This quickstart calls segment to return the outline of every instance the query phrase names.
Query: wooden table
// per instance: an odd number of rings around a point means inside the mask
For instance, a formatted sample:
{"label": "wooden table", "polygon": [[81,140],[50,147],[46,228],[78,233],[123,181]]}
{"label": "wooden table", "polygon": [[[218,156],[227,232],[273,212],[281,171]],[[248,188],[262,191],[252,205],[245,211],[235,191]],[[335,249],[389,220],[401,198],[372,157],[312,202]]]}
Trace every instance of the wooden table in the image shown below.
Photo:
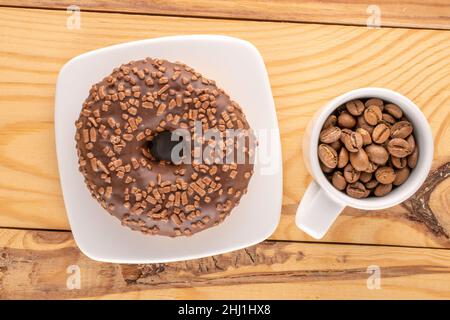
{"label": "wooden table", "polygon": [[[251,298],[450,298],[450,104],[450,4],[448,0],[418,1],[407,0],[397,1],[378,0],[376,9],[354,0],[310,2],[289,0],[275,1],[254,0],[238,1],[185,0],[144,2],[95,0],[87,2],[71,0],[54,2],[46,0],[0,1],[0,298]],[[60,67],[71,58],[86,51],[118,43],[167,35],[197,33],[224,34],[249,40],[262,52],[270,77],[281,131],[284,173],[284,193],[281,223],[270,239],[253,247],[223,255],[179,263],[148,265],[120,265],[95,262],[84,256],[76,246],[71,234],[62,199],[56,163],[53,118],[55,81]],[[378,86],[393,89],[407,96],[420,106],[430,123],[435,141],[433,170],[422,189],[408,201],[391,209],[368,212],[347,208],[322,241],[315,241],[297,229],[294,223],[295,209],[311,179],[304,168],[300,143],[306,124],[316,109],[340,93],[362,86]],[[67,28],[68,8],[73,3],[81,8],[81,28]],[[370,13],[381,11],[381,29],[366,28],[366,22]],[[80,287],[67,285],[68,278],[80,270]],[[381,286],[373,285],[373,272],[381,275]]]}

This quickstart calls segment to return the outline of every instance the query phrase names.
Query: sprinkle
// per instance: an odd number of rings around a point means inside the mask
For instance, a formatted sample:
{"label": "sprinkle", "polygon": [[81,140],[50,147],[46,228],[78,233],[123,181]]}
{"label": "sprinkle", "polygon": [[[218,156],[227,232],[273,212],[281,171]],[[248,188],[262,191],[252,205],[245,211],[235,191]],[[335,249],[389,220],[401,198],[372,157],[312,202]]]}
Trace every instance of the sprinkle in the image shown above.
{"label": "sprinkle", "polygon": [[143,104],[142,102],[142,107],[148,109],[152,109],[154,107],[153,103],[149,102],[144,102]]}
{"label": "sprinkle", "polygon": [[87,129],[83,129],[82,132],[83,137],[83,141],[84,143],[88,143],[90,139],[89,134],[89,130]]}
{"label": "sprinkle", "polygon": [[160,95],[170,88],[170,85],[167,84],[163,86],[157,93],[159,95]]}
{"label": "sprinkle", "polygon": [[96,138],[97,136],[95,128],[91,128],[89,132],[90,140],[90,141],[95,142],[96,142]]}
{"label": "sprinkle", "polygon": [[179,226],[183,223],[182,222],[178,216],[179,215],[173,214],[170,217],[170,218],[175,225]]}
{"label": "sprinkle", "polygon": [[136,139],[138,141],[140,141],[144,139],[145,137],[145,133],[143,132],[139,132],[141,133],[137,134]]}
{"label": "sprinkle", "polygon": [[134,136],[131,134],[125,134],[122,136],[124,140],[128,141],[132,141]]}
{"label": "sprinkle", "polygon": [[128,110],[128,111],[130,114],[135,116],[137,113],[137,108],[133,107],[130,107]]}
{"label": "sprinkle", "polygon": [[165,103],[161,103],[158,108],[157,111],[156,115],[159,116],[163,114],[166,108],[166,104]]}

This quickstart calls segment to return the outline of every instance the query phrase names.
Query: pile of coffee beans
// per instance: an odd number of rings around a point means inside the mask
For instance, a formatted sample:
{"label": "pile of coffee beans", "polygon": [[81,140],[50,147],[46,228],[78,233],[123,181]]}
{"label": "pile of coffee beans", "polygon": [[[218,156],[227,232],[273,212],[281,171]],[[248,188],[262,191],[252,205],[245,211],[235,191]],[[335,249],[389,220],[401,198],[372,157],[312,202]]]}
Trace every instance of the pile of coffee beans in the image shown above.
{"label": "pile of coffee beans", "polygon": [[319,137],[318,154],[322,170],[332,184],[338,189],[355,198],[365,198],[373,195],[379,197],[386,195],[394,188],[404,183],[410,175],[410,171],[416,166],[419,152],[414,137],[414,129],[412,125],[404,115],[400,107],[392,103],[375,98],[360,100],[352,100],[339,107],[326,119]]}

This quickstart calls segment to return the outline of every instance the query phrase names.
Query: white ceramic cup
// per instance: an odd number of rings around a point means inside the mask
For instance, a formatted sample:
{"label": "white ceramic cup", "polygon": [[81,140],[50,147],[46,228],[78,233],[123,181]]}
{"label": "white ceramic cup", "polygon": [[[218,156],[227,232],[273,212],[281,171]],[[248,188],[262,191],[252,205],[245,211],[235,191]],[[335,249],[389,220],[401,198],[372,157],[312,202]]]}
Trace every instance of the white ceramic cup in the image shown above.
{"label": "white ceramic cup", "polygon": [[[296,223],[299,228],[316,239],[322,238],[343,209],[347,206],[365,210],[377,210],[387,208],[399,204],[413,195],[420,187],[428,175],[432,162],[434,150],[432,133],[427,120],[418,107],[412,101],[398,93],[387,89],[370,87],[353,90],[336,98],[316,112],[313,118],[309,123],[303,139],[303,155],[307,169],[314,179],[308,187],[299,205],[296,215]],[[338,107],[351,100],[362,98],[379,98],[397,105],[401,108],[404,114],[413,125],[416,144],[419,148],[419,155],[417,164],[406,181],[401,185],[388,194],[382,197],[370,197],[363,199],[353,198],[335,188],[327,179],[320,167],[317,151],[320,131],[327,117]]]}

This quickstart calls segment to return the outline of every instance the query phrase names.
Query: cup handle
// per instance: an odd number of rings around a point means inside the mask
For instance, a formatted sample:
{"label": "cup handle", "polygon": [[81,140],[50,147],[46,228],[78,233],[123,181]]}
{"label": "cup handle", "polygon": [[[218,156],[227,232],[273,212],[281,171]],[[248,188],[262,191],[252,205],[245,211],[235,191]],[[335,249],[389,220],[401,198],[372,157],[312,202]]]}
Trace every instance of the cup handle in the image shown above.
{"label": "cup handle", "polygon": [[298,207],[296,214],[296,223],[299,228],[306,233],[316,239],[321,239],[325,234],[345,207],[345,205],[334,200],[313,180],[308,187]]}

